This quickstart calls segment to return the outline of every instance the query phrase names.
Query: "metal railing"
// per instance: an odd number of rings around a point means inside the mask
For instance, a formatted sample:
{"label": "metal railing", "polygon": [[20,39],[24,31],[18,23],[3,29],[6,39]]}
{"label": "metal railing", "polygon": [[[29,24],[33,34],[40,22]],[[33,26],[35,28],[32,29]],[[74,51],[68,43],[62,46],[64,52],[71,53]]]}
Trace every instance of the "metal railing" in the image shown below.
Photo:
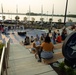
{"label": "metal railing", "polygon": [[7,68],[8,70],[8,63],[9,55],[10,43],[10,38],[6,43],[4,47],[3,48],[0,61],[0,75],[5,75],[3,74],[8,75]]}

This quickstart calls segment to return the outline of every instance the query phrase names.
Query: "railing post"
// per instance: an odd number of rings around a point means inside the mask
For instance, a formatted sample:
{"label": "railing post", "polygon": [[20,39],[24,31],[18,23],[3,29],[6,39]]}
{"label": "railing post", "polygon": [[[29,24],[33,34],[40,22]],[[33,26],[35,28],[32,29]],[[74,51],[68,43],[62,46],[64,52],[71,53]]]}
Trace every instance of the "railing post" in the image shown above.
{"label": "railing post", "polygon": [[[6,75],[8,75],[7,72],[7,58],[5,53],[4,57],[3,66],[3,68],[6,73]],[[5,49],[6,51],[6,48]]]}
{"label": "railing post", "polygon": [[[2,54],[1,54],[1,61],[0,61],[0,75],[4,75],[4,73],[7,75],[8,75],[7,68],[8,68],[9,50],[10,49],[10,40],[8,40],[4,47],[3,47]],[[5,71],[5,72],[4,72]]]}

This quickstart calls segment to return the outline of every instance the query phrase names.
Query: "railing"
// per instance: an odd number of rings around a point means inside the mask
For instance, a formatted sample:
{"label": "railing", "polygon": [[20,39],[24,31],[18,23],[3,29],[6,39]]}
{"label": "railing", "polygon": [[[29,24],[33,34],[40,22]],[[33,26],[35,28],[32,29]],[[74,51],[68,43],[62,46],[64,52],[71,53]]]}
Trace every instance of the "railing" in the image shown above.
{"label": "railing", "polygon": [[3,74],[8,75],[7,68],[8,68],[8,64],[9,54],[10,44],[10,40],[8,40],[3,48],[0,61],[0,75],[5,75]]}

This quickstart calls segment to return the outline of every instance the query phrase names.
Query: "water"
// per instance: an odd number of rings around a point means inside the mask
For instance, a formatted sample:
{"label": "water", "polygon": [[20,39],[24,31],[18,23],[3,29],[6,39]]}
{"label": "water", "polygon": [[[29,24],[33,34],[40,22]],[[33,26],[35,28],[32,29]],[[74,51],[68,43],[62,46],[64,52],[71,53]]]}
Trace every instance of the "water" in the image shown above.
{"label": "water", "polygon": [[[20,18],[20,20],[23,20],[25,16],[26,17],[28,18],[26,19],[31,21],[32,19],[32,17],[35,18],[35,21],[40,21],[41,16],[33,16],[22,15],[18,15]],[[53,20],[53,22],[58,22],[58,19],[62,19],[62,22],[64,22],[64,17],[55,17],[54,15]],[[7,18],[5,19],[11,19],[15,20],[15,16],[17,15],[3,15]],[[51,18],[53,17],[51,16],[43,16],[45,22],[46,20],[48,22],[50,17]],[[66,19],[67,22],[69,18],[70,19],[74,22],[76,22],[76,18],[72,18],[68,17]],[[2,19],[2,15],[0,15],[0,19]]]}

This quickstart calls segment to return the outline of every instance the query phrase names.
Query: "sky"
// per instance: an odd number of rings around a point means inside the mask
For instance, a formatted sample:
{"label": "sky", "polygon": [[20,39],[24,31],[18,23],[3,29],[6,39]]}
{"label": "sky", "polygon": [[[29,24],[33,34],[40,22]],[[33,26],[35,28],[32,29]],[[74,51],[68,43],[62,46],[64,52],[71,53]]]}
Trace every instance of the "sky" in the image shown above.
{"label": "sky", "polygon": [[[29,7],[30,5],[31,12],[40,13],[41,13],[41,6],[43,6],[43,13],[46,13],[51,14],[52,12],[53,4],[54,6],[54,14],[64,14],[65,12],[65,10],[66,0],[0,0],[0,6],[2,3],[3,7],[3,11],[6,12],[16,12],[16,6],[18,6],[18,12],[21,13],[27,13],[29,11]],[[76,14],[76,7],[75,9],[76,5],[76,0],[68,0],[68,8],[67,13],[70,14]],[[1,11],[1,6],[0,8],[0,13]]]}

